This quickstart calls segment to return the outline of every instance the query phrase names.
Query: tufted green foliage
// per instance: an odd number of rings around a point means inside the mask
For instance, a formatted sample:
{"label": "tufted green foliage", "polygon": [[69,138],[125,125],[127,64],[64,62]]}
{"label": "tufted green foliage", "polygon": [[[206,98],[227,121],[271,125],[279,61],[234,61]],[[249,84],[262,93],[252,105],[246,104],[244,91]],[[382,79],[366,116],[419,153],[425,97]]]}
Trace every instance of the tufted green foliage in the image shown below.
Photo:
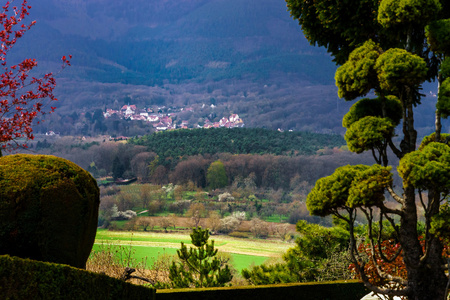
{"label": "tufted green foliage", "polygon": [[450,189],[450,148],[447,144],[434,142],[430,142],[420,150],[409,153],[402,158],[398,170],[399,174],[403,179],[406,186],[412,185],[416,188],[423,189],[429,189],[433,188],[441,191]]}
{"label": "tufted green foliage", "polygon": [[430,231],[432,234],[441,238],[445,238],[448,242],[450,239],[450,207],[449,203],[444,203],[446,204],[441,205],[439,213],[432,218]]}
{"label": "tufted green foliage", "polygon": [[444,59],[441,65],[440,73],[442,77],[443,80],[450,78],[450,58],[446,57],[448,58]]}
{"label": "tufted green foliage", "polygon": [[[436,141],[436,134],[434,133],[431,134],[423,138],[418,150],[421,150],[430,143]],[[445,142],[450,138],[450,134],[445,133],[441,133],[440,136],[440,142],[444,143]]]}
{"label": "tufted green foliage", "polygon": [[242,272],[243,277],[250,283],[254,285],[279,284],[282,283],[299,282],[314,281],[319,272],[318,267],[318,260],[310,260],[300,254],[297,248],[291,248],[284,254],[283,258],[287,260],[283,263],[272,264],[268,265],[264,264],[258,266],[254,266],[249,269],[244,269]]}
{"label": "tufted green foliage", "polygon": [[372,20],[376,19],[379,0],[363,0],[350,2],[342,1],[317,0],[313,1],[293,0],[286,0],[288,8],[293,18],[298,20],[307,39],[312,45],[325,46],[330,53],[334,56],[334,60],[339,64],[343,64],[347,59],[350,52],[371,37],[378,37],[372,33],[379,30],[381,26]]}
{"label": "tufted green foliage", "polygon": [[338,88],[338,96],[347,100],[352,100],[358,97],[366,95],[370,90],[377,86],[377,75],[374,68],[376,61],[382,52],[381,47],[371,40],[367,41],[361,46],[352,51],[347,62],[337,69],[335,76],[336,84]]}
{"label": "tufted green foliage", "polygon": [[181,263],[173,262],[169,269],[169,277],[171,281],[171,286],[176,288],[199,287],[214,287],[225,286],[232,278],[231,272],[228,265],[222,266],[221,262],[216,256],[218,251],[214,246],[214,241],[208,243],[209,235],[208,229],[203,230],[199,227],[193,229],[191,235],[192,244],[197,247],[188,249],[185,244],[181,241],[181,248],[177,252],[179,258]]}
{"label": "tufted green foliage", "polygon": [[449,55],[450,53],[450,19],[444,19],[435,21],[425,27],[427,40],[429,44],[432,51],[437,53]]}
{"label": "tufted green foliage", "polygon": [[[343,250],[347,249],[349,238],[349,232],[341,227],[337,226],[328,228],[317,224],[308,223],[304,220],[300,220],[296,225],[296,229],[300,236],[296,241],[297,247],[302,253],[302,255],[311,259],[316,259],[327,258],[328,252],[330,249]],[[289,255],[289,251],[288,253],[285,255]]]}
{"label": "tufted green foliage", "polygon": [[0,254],[5,254],[45,261],[68,264],[80,268],[84,268],[95,238],[97,224],[99,200],[99,191],[95,179],[88,173],[70,161],[52,156],[19,154],[0,157]]}
{"label": "tufted green foliage", "polygon": [[[332,254],[341,253],[347,250],[349,239],[349,231],[339,226],[331,227],[326,227],[316,224],[311,224],[301,219],[296,226],[299,236],[296,240],[296,246],[288,250],[283,256],[284,263],[280,263],[269,265],[262,265],[242,270],[243,277],[249,282],[256,285],[308,281],[316,281],[320,278],[325,278],[322,273],[324,269],[328,269],[327,264],[336,259]],[[344,275],[345,270],[340,269],[333,275],[341,279]]]}
{"label": "tufted green foliage", "polygon": [[347,165],[336,169],[332,175],[319,179],[307,197],[306,204],[309,211],[312,215],[325,216],[345,207],[347,202],[351,185],[354,179],[358,174],[361,171],[368,169],[370,167],[363,165],[354,165],[356,166]]}
{"label": "tufted green foliage", "polygon": [[330,176],[319,179],[307,198],[306,202],[308,209],[312,215],[325,216],[344,208],[354,208],[362,206],[378,206],[384,199],[383,195],[386,188],[392,185],[392,180],[391,167],[383,167],[379,165],[368,166],[362,165],[358,165],[352,166],[349,165],[339,168]]}
{"label": "tufted green foliage", "polygon": [[385,189],[393,184],[393,177],[391,171],[392,167],[383,167],[379,165],[374,165],[363,171],[359,172],[353,181],[349,193],[349,197],[347,203],[348,206],[354,208],[364,206],[368,207],[373,206],[379,206],[385,200],[384,195]]}
{"label": "tufted green foliage", "polygon": [[63,265],[18,258],[19,257],[0,256],[0,298],[5,299],[35,299],[50,300],[67,299],[80,300],[109,299],[113,300],[120,299],[155,299],[155,290],[141,286],[136,286],[126,282],[100,274],[90,272]]}
{"label": "tufted green foliage", "polygon": [[382,0],[380,3],[378,13],[378,22],[384,27],[388,28],[400,25],[404,26],[412,24],[425,24],[436,17],[437,13],[443,8],[439,0]]}
{"label": "tufted green foliage", "polygon": [[382,90],[395,94],[399,93],[399,88],[403,86],[416,87],[426,79],[427,73],[427,67],[426,62],[422,58],[403,49],[395,48],[391,48],[382,54],[378,59],[375,66],[378,76],[379,83]]}
{"label": "tufted green foliage", "polygon": [[386,117],[391,119],[395,126],[399,124],[402,117],[402,109],[401,104],[397,97],[393,96],[388,96],[384,99],[380,97],[372,99],[368,98],[361,99],[353,105],[351,107],[348,113],[344,116],[343,121],[343,126],[348,129],[353,123],[365,117],[370,116],[379,117],[383,117],[382,106],[384,101],[386,112]]}
{"label": "tufted green foliage", "polygon": [[[288,283],[298,281],[296,277],[291,274],[287,268],[286,264],[282,263],[275,264],[269,265],[264,264],[255,266],[253,266],[249,269],[242,269],[242,276],[249,282],[254,285],[264,285],[271,284]],[[308,270],[312,268],[311,262],[304,260],[298,260],[298,264],[302,264],[302,269]]]}
{"label": "tufted green foliage", "polygon": [[350,151],[357,153],[361,153],[367,150],[373,149],[381,146],[386,139],[392,137],[394,134],[395,124],[388,118],[384,118],[368,116],[353,123],[347,130],[345,134],[345,138]]}
{"label": "tufted green foliage", "polygon": [[450,77],[449,77],[442,82],[438,93],[438,100],[436,106],[439,111],[440,112],[442,117],[447,118],[450,114]]}

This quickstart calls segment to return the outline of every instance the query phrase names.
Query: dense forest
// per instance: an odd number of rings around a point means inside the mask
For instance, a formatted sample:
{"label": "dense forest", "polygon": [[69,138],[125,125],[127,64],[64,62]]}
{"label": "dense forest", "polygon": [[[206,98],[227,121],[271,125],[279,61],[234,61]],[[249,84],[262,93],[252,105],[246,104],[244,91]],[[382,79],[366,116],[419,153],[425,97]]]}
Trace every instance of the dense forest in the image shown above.
{"label": "dense forest", "polygon": [[155,152],[166,165],[180,157],[207,154],[227,153],[236,154],[267,154],[297,156],[298,155],[311,155],[316,154],[319,149],[339,147],[345,145],[344,137],[337,135],[317,134],[306,132],[280,132],[271,130],[254,128],[235,128],[231,129],[223,128],[211,128],[209,129],[180,130],[160,132],[153,134],[130,140],[131,144],[146,146],[148,151]]}

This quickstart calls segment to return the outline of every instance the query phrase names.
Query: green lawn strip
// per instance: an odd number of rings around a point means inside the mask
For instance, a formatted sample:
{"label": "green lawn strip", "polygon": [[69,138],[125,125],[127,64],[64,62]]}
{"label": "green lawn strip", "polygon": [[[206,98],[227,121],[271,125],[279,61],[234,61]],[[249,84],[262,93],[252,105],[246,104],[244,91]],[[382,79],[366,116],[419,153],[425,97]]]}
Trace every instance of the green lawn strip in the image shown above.
{"label": "green lawn strip", "polygon": [[[265,256],[278,256],[275,254],[280,254],[280,256],[285,252],[280,252],[280,249],[274,249],[272,250],[268,249],[264,249]],[[243,248],[239,248],[240,251],[249,252],[253,252],[254,250],[254,248],[247,248],[241,247]]]}
{"label": "green lawn strip", "polygon": [[[138,263],[145,262],[147,267],[151,267],[156,260],[157,260],[158,256],[165,254],[172,255],[176,255],[176,248],[162,247],[147,246],[139,245],[132,245],[131,251],[133,259]],[[96,243],[93,247],[93,251],[96,251],[102,248],[101,244]],[[130,245],[122,244],[126,250],[124,252],[128,251]],[[127,253],[123,253],[125,257]],[[125,259],[126,257],[121,258]]]}
{"label": "green lawn strip", "polygon": [[[128,244],[161,247],[179,248],[182,241],[187,245],[191,244],[189,234],[167,233],[142,232],[112,231],[102,230],[97,232],[96,243]],[[280,256],[290,248],[293,247],[293,244],[286,243],[279,241],[252,239],[244,239],[246,240],[220,235],[212,236],[209,238],[215,241],[215,245],[220,251],[250,255],[271,257],[276,256]]]}
{"label": "green lawn strip", "polygon": [[[160,255],[166,254],[171,255],[176,255],[176,250],[180,247],[175,248],[163,247],[158,247],[138,245],[133,245],[131,249],[133,260],[140,263],[145,261],[146,267],[150,268]],[[232,263],[233,267],[240,273],[242,269],[250,267],[252,265],[257,265],[261,264],[268,259],[267,257],[247,255],[242,254],[230,253],[233,262]],[[101,244],[94,244],[93,251],[97,251],[101,248]],[[126,254],[128,253],[123,253],[122,259],[126,259]],[[129,245],[124,244],[127,250]]]}
{"label": "green lawn strip", "polygon": [[[134,259],[141,262],[143,258],[147,258],[147,265],[151,266],[160,253],[164,253],[172,255],[176,255],[176,250],[180,248],[181,240],[188,246],[192,244],[188,233],[166,233],[144,232],[111,231],[100,229],[97,231],[95,250],[103,243],[104,245],[113,244],[119,244],[125,246],[132,244],[134,253]],[[230,253],[234,261],[233,265],[239,272],[244,268],[248,268],[253,264],[258,265],[262,263],[270,257],[279,257],[294,245],[278,241],[251,239],[241,239],[218,235],[214,235],[209,238],[214,240],[216,248],[220,251]]]}
{"label": "green lawn strip", "polygon": [[215,241],[215,246],[218,247],[223,246],[229,243],[225,242],[217,242],[217,241],[213,239],[211,239]]}
{"label": "green lawn strip", "polygon": [[117,226],[117,228],[123,228],[126,224],[129,221],[125,220],[122,220],[118,221],[113,221],[111,222]]}
{"label": "green lawn strip", "polygon": [[104,240],[105,242],[109,240],[114,241],[125,241],[134,243],[135,242],[148,242],[161,243],[165,242],[172,243],[179,243],[183,242],[187,244],[191,242],[190,235],[173,234],[169,234],[149,232],[135,232],[121,231],[117,231],[97,230],[96,240]]}
{"label": "green lawn strip", "polygon": [[[280,222],[280,215],[276,214],[273,215],[268,217],[266,217],[263,219],[267,222],[278,223]],[[282,217],[282,221],[286,221],[288,218],[288,217],[283,215]]]}
{"label": "green lawn strip", "polygon": [[[241,244],[235,243],[224,243],[225,247],[215,243],[215,247],[220,251],[245,255],[253,256],[268,257],[272,257],[281,256],[287,249],[277,247],[273,249],[269,247],[264,247],[258,248],[254,245],[249,247],[244,247],[242,243]],[[165,240],[161,241],[140,241],[134,240],[130,243],[130,239],[125,239],[121,240],[117,239],[96,239],[96,244],[101,245],[99,244],[109,245],[107,244],[127,246],[131,244],[133,247],[138,246],[148,247],[167,248],[171,248],[180,249],[180,241],[169,241]],[[185,243],[188,247],[192,245],[190,241],[185,241]]]}
{"label": "green lawn strip", "polygon": [[268,259],[267,257],[257,256],[252,256],[248,255],[231,253],[231,255],[233,259],[233,265],[236,270],[240,273],[244,268],[248,268],[253,265],[259,265],[263,263]]}
{"label": "green lawn strip", "polygon": [[137,237],[133,236],[132,238],[128,237],[110,237],[106,236],[104,237],[96,237],[96,240],[107,242],[108,241],[120,241],[121,244],[131,243],[133,244],[141,242],[160,243],[179,243],[183,242],[186,244],[190,244],[191,240],[190,239],[182,238],[179,239],[175,238],[170,238],[158,237],[154,238],[148,237]]}

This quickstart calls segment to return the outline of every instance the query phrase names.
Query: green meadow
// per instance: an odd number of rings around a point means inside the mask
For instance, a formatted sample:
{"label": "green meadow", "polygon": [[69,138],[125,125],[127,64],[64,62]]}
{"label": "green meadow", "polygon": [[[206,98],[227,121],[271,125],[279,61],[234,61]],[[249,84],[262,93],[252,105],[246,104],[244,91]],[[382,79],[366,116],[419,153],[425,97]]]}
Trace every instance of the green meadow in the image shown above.
{"label": "green meadow", "polygon": [[[182,241],[188,246],[192,246],[189,233],[165,233],[143,232],[108,231],[100,228],[97,233],[95,244],[93,250],[95,251],[99,249],[103,246],[112,245],[120,245],[129,249],[133,259],[138,262],[145,261],[149,268],[159,256],[164,254],[171,255],[176,255],[176,250],[180,248]],[[215,236],[211,236],[209,240],[214,240],[215,246],[221,252],[225,252],[231,255],[233,263],[233,267],[239,271],[252,265],[257,265],[261,264],[271,257],[280,257],[290,248],[294,246],[293,244],[279,241],[254,239],[242,239],[219,235]]]}

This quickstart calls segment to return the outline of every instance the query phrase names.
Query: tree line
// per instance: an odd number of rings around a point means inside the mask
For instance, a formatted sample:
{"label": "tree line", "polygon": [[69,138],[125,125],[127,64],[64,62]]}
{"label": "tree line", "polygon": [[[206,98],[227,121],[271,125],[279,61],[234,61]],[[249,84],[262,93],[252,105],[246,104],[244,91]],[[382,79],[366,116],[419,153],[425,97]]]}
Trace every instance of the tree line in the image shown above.
{"label": "tree line", "polygon": [[160,158],[160,164],[173,169],[180,157],[184,157],[207,154],[228,153],[235,154],[258,154],[262,155],[267,154],[296,156],[301,155],[311,155],[316,154],[318,150],[325,148],[341,147],[345,142],[342,136],[336,135],[321,134],[306,132],[281,132],[259,128],[235,128],[231,129],[223,128],[213,128],[209,129],[183,130],[167,131],[132,139],[130,143],[147,147],[148,151],[155,152]]}
{"label": "tree line", "polygon": [[[190,156],[182,152],[176,157],[166,157],[150,150],[145,146],[113,141],[91,140],[83,141],[79,139],[67,137],[57,138],[47,137],[45,147],[37,147],[37,141],[33,141],[34,145],[31,150],[37,153],[56,155],[71,160],[90,172],[96,177],[112,176],[117,172],[115,177],[122,178],[137,178],[139,182],[159,184],[166,184],[170,182],[176,184],[182,184],[191,181],[198,187],[205,188],[207,184],[207,170],[213,162],[220,160],[224,165],[227,177],[227,185],[233,185],[242,186],[247,179],[247,185],[250,181],[258,188],[266,188],[290,190],[293,185],[292,180],[307,183],[310,187],[319,177],[329,175],[337,167],[352,163],[363,163],[368,161],[369,155],[360,157],[340,148],[326,148],[324,139],[328,135],[316,135],[323,140],[322,148],[313,155],[301,155],[296,151],[293,157],[288,155],[262,154],[205,153]],[[218,130],[225,133],[242,132],[233,130]],[[270,132],[267,130],[247,130],[247,132]],[[178,133],[175,131],[170,134],[190,134],[189,130]],[[284,141],[288,144],[287,138],[279,139],[279,144]],[[272,133],[282,137],[287,133]],[[235,137],[234,142],[240,143],[239,138]],[[154,134],[164,136],[170,133]],[[207,132],[210,130],[199,130],[199,132]],[[171,141],[176,141],[175,137]],[[289,132],[287,136],[291,136]]]}

